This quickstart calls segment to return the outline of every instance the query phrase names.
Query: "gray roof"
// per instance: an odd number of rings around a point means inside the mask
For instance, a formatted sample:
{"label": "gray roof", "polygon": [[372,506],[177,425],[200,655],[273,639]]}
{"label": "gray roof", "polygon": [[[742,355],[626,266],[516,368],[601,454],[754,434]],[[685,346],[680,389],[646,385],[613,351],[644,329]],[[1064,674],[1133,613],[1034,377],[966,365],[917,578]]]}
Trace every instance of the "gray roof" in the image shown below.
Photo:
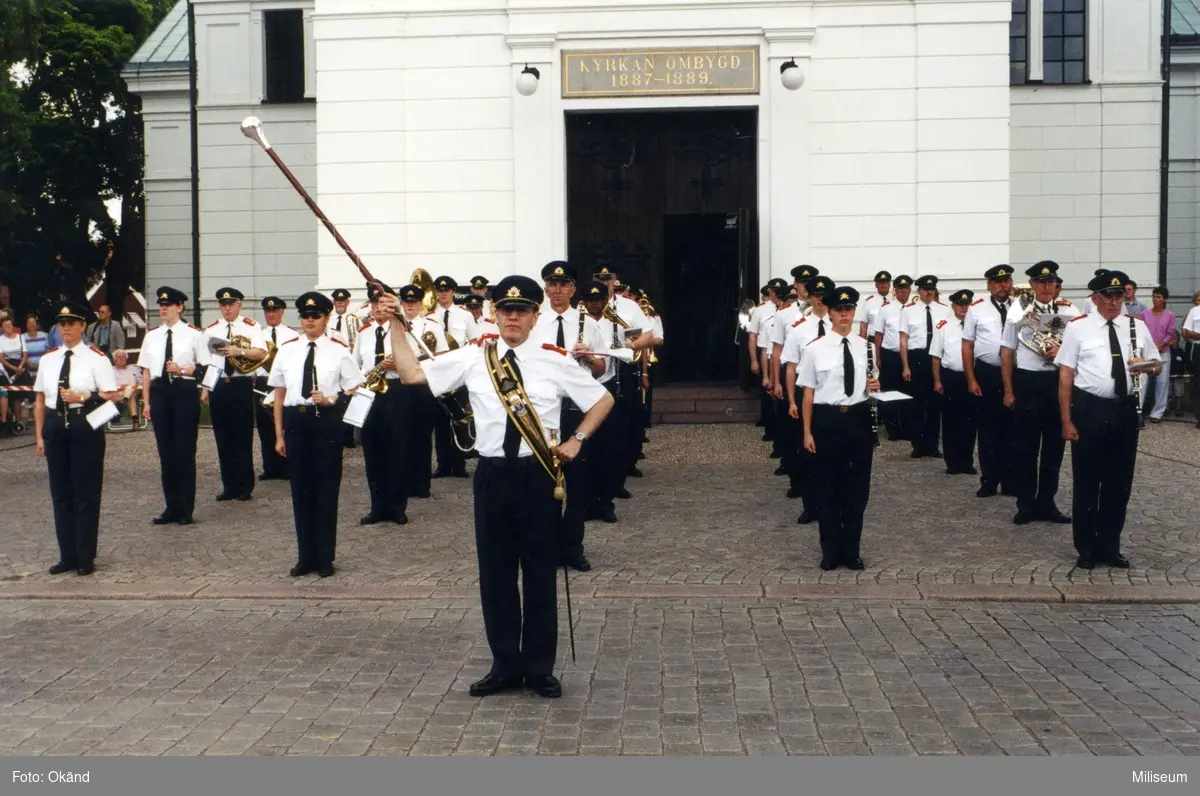
{"label": "gray roof", "polygon": [[1175,36],[1192,37],[1200,36],[1200,6],[1196,0],[1172,0],[1171,27],[1171,34]]}
{"label": "gray roof", "polygon": [[189,58],[187,12],[188,0],[179,0],[139,49],[126,67],[138,71],[146,71],[154,69],[168,69],[187,68],[190,62]]}

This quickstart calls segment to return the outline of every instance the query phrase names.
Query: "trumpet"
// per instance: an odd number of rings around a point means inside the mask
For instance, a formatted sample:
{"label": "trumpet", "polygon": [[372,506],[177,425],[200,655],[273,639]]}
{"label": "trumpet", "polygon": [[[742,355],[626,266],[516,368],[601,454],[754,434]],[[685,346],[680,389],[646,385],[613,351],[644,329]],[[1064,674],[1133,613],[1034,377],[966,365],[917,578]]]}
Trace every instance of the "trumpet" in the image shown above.
{"label": "trumpet", "polygon": [[376,366],[364,376],[363,386],[369,390],[378,394],[385,394],[388,390],[388,379],[386,378],[383,366],[381,364]]}

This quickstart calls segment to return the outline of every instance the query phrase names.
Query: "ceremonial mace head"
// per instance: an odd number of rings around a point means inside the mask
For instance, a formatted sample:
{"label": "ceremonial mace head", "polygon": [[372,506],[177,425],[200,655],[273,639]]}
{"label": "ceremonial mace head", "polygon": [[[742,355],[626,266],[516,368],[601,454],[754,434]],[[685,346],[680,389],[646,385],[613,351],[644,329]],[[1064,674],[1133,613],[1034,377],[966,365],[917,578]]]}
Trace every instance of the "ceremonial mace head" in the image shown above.
{"label": "ceremonial mace head", "polygon": [[270,150],[271,147],[263,132],[261,121],[256,116],[250,116],[243,120],[240,127],[242,134],[259,144],[265,150]]}

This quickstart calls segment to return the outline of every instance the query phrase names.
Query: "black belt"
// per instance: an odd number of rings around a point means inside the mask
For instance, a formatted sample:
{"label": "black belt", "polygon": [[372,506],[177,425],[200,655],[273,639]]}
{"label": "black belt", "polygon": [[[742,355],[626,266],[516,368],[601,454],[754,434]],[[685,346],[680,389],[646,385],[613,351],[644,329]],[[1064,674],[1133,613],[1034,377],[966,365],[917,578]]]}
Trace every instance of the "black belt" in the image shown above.
{"label": "black belt", "polygon": [[505,457],[488,457],[482,456],[478,457],[478,461],[494,467],[515,469],[536,466],[541,466],[535,456],[531,455],[530,456],[520,457],[511,461]]}
{"label": "black belt", "polygon": [[865,401],[850,405],[813,404],[814,411],[819,411],[829,413],[837,413],[841,414],[858,413],[869,409],[869,401]]}
{"label": "black belt", "polygon": [[243,382],[249,385],[252,383],[252,377],[248,376],[235,377],[233,376],[220,376],[219,381],[226,383],[232,383]]}
{"label": "black belt", "polygon": [[1106,397],[1098,396],[1076,387],[1072,387],[1072,399],[1082,399],[1107,406],[1124,407],[1136,410],[1137,406],[1137,395]]}

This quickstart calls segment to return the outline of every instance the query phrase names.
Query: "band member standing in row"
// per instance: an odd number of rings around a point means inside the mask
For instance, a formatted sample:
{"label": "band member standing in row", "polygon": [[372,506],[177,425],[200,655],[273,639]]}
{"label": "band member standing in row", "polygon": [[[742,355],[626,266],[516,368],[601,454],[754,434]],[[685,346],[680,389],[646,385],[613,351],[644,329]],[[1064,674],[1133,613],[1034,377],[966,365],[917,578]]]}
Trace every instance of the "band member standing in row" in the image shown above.
{"label": "band member standing in row", "polygon": [[[451,276],[439,276],[434,282],[437,305],[428,317],[441,326],[448,345],[451,350],[468,345],[479,337],[473,318],[468,311],[454,304],[454,297],[459,285]],[[454,477],[467,478],[465,453],[456,446],[449,416],[444,414],[438,418],[435,427],[435,442],[438,466],[432,478]]]}
{"label": "band member standing in row", "polygon": [[[351,296],[350,290],[342,288],[332,290],[333,311],[327,324],[326,334],[338,338],[347,346],[350,351],[354,351],[357,343],[357,332],[362,323],[357,313],[350,311],[349,307]],[[349,424],[345,424],[343,431],[344,448],[353,449],[356,445],[355,436],[356,428]]]}
{"label": "band member standing in row", "polygon": [[[275,452],[276,443],[273,405],[255,397],[256,416],[255,420],[260,443],[263,471],[258,477],[258,481],[275,480],[286,480],[288,476],[287,462]],[[266,325],[263,329],[264,344],[270,349],[277,351],[279,346],[296,339],[299,335],[296,331],[282,323],[283,313],[287,304],[280,298],[272,295],[261,299]],[[268,384],[269,370],[264,367],[255,372],[255,390],[266,392],[270,389]]]}
{"label": "band member standing in row", "polygon": [[[583,442],[593,435],[612,406],[612,397],[572,357],[529,341],[543,297],[542,289],[528,277],[510,276],[498,282],[492,296],[502,337],[421,363],[399,342],[400,324],[392,321],[393,348],[402,379],[409,384],[426,383],[435,396],[466,387],[474,413],[479,457],[475,477],[475,527],[479,561],[481,598],[486,634],[494,657],[490,673],[470,687],[472,696],[483,696],[528,686],[545,698],[561,697],[562,687],[553,674],[557,642],[556,566],[558,558],[555,482],[538,458],[551,454],[564,463],[577,458]],[[585,412],[574,437],[564,441],[558,439],[561,399],[566,396]],[[524,402],[525,418],[519,425],[509,398]],[[529,427],[555,435],[548,439],[527,437]],[[386,311],[396,314],[397,303],[384,297]],[[516,583],[521,569],[524,604]]]}
{"label": "band member standing in row", "polygon": [[[893,280],[895,298],[876,312],[874,324],[868,328],[868,340],[873,340],[876,347],[876,356],[883,390],[898,391],[906,384],[903,378],[904,365],[900,355],[901,314],[911,295],[912,278],[902,273]],[[907,428],[903,421],[907,413],[899,410],[893,402],[885,402],[879,409],[879,413],[885,424],[889,441],[906,439]]]}
{"label": "band member standing in row", "polygon": [[878,380],[867,380],[867,342],[854,330],[854,318],[859,295],[854,288],[833,286],[824,296],[832,327],[830,333],[806,346],[799,369],[798,386],[804,387],[802,410],[805,449],[816,458],[810,476],[814,478],[822,557],[819,567],[827,572],[841,566],[857,571],[865,568],[860,552],[863,518],[869,499],[874,443],[868,394],[879,389]]}
{"label": "band member standing in row", "polygon": [[[471,278],[470,287],[471,295],[478,297],[480,303],[478,307],[483,318],[489,317],[491,313],[491,301],[487,298],[489,281],[485,276],[477,275]],[[476,321],[479,322],[480,316],[476,316]]]}
{"label": "band member standing in row", "polygon": [[940,457],[938,446],[941,421],[941,399],[933,390],[932,366],[929,355],[929,349],[937,322],[951,316],[944,305],[935,300],[938,280],[937,276],[927,275],[917,279],[918,299],[906,304],[900,318],[900,353],[906,392],[912,396],[905,409],[909,420],[907,424],[912,445],[911,458]]}
{"label": "band member standing in row", "polygon": [[868,330],[874,326],[876,316],[880,309],[890,303],[889,295],[891,290],[891,274],[887,271],[879,271],[874,278],[874,282],[877,293],[861,300],[856,310],[855,322],[858,326],[858,333],[869,340]]}
{"label": "band member standing in row", "polygon": [[275,390],[274,417],[276,452],[288,462],[298,554],[297,563],[289,572],[295,578],[316,571],[321,578],[333,576],[342,467],[342,421],[347,397],[362,383],[362,376],[344,342],[324,334],[333,303],[321,293],[307,292],[295,301],[304,334],[279,349],[268,384]]}
{"label": "band member standing in row", "polygon": [[785,368],[784,376],[787,386],[788,413],[785,422],[793,426],[785,434],[789,440],[795,440],[795,449],[789,443],[784,460],[790,479],[789,498],[802,497],[802,511],[797,520],[797,524],[805,525],[817,520],[816,499],[816,479],[812,472],[813,456],[804,447],[803,425],[800,410],[804,395],[797,388],[798,369],[808,345],[813,341],[824,337],[831,329],[831,321],[823,299],[833,284],[827,277],[817,277],[809,280],[806,292],[809,297],[811,313],[795,321],[788,333],[781,355]]}
{"label": "band member standing in row", "polygon": [[968,391],[979,399],[978,416],[980,487],[976,497],[992,497],[1001,489],[1007,494],[1015,494],[1011,478],[1011,454],[1012,412],[1004,403],[1004,390],[1001,372],[1001,342],[1009,314],[1014,312],[1011,298],[1013,269],[1005,263],[988,269],[985,275],[989,297],[976,299],[970,308],[964,321],[962,362]]}
{"label": "band member standing in row", "polygon": [[74,570],[82,577],[93,573],[98,541],[99,519],[106,443],[105,424],[93,429],[85,416],[105,402],[117,399],[117,389],[112,365],[102,349],[88,347],[83,341],[83,335],[90,313],[79,304],[67,301],[60,304],[55,317],[64,344],[42,355],[34,386],[36,393],[34,414],[36,449],[47,461],[56,535],[60,552],[58,562],[48,570],[52,576]]}
{"label": "band member standing in row", "polygon": [[[392,388],[400,383],[391,348],[391,338],[379,308],[381,294],[378,286],[373,285],[368,288],[373,321],[358,332],[356,349],[352,355],[364,378],[379,368],[374,388],[369,381],[367,388],[375,391],[375,397],[362,429],[363,454],[370,497],[370,511],[359,519],[359,525],[371,525],[383,522],[391,522],[401,525],[407,524],[408,478],[405,468],[405,443],[411,424],[412,404],[405,392]],[[384,289],[395,296],[391,288]]]}
{"label": "band member standing in row", "polygon": [[[1135,471],[1138,442],[1138,410],[1135,383],[1130,367],[1140,363],[1161,363],[1161,356],[1143,321],[1132,317],[1120,317],[1127,275],[1114,271],[1095,276],[1088,285],[1096,310],[1067,324],[1056,362],[1059,367],[1059,402],[1063,438],[1072,442],[1073,486],[1073,535],[1080,569],[1091,570],[1099,563],[1126,570],[1131,566],[1119,549]],[[1150,364],[1145,372],[1149,376],[1161,371],[1161,365]]]}
{"label": "band member standing in row", "polygon": [[[593,378],[603,375],[606,368],[606,359],[591,355],[608,351],[597,323],[580,310],[571,307],[570,302],[576,290],[575,271],[566,261],[554,261],[544,266],[541,273],[548,307],[544,306],[530,335],[531,342],[541,344],[548,343],[563,351],[569,352]],[[594,502],[585,459],[593,452],[591,442],[579,457],[564,466],[566,501],[559,525],[560,563],[582,572],[590,571],[591,566],[585,554],[583,545],[587,510]],[[585,413],[568,398],[563,398],[560,416],[561,429],[564,439],[572,436]]]}
{"label": "band member standing in row", "polygon": [[1080,314],[1068,300],[1055,300],[1058,265],[1051,261],[1041,261],[1027,270],[1035,298],[1024,313],[1016,312],[1010,314],[1002,342],[1002,376],[1004,387],[1004,404],[1013,410],[1013,428],[1011,454],[1012,471],[1010,477],[1017,496],[1017,512],[1012,521],[1016,524],[1044,521],[1065,524],[1072,521],[1058,509],[1055,501],[1065,446],[1058,403],[1058,374],[1054,360],[1059,350],[1054,345],[1043,356],[1021,343],[1021,329],[1028,315],[1060,318],[1062,326]]}
{"label": "band member standing in row", "polygon": [[[409,407],[409,422],[403,438],[404,461],[403,468],[409,498],[425,499],[431,497],[433,439],[435,426],[449,417],[432,393],[422,385],[410,385],[397,378],[389,383],[389,390],[396,389],[405,395],[404,401]],[[449,349],[441,326],[423,314],[425,291],[416,285],[409,284],[400,289],[399,296],[403,313],[412,329],[413,335],[405,335],[405,339],[414,356],[421,360],[446,353]],[[390,351],[390,334],[386,351]],[[423,347],[417,345],[417,339],[421,340]]]}
{"label": "band member standing in row", "polygon": [[188,296],[173,287],[160,287],[156,294],[162,324],[146,333],[139,356],[139,364],[143,371],[142,388],[145,419],[152,422],[161,469],[162,487],[166,505],[162,514],[152,521],[157,525],[172,523],[192,525],[196,487],[196,451],[200,410],[200,403],[196,373],[198,366],[210,366],[206,333],[180,320]]}
{"label": "band member standing in row", "polygon": [[628,498],[630,493],[623,491],[626,459],[624,444],[627,437],[627,418],[628,404],[619,397],[617,369],[621,357],[632,360],[633,352],[623,347],[623,340],[619,326],[604,315],[609,299],[608,287],[600,281],[591,281],[580,288],[581,302],[589,317],[596,323],[609,355],[605,360],[605,368],[598,381],[614,399],[614,406],[589,442],[585,462],[588,483],[592,486],[593,503],[584,519],[600,519],[607,523],[617,523],[614,499],[619,496]]}
{"label": "band member standing in row", "polygon": [[[250,500],[255,485],[252,454],[255,404],[252,373],[240,373],[234,366],[234,358],[260,363],[267,356],[260,326],[255,321],[241,315],[242,292],[227,286],[217,292],[222,319],[211,323],[206,330],[208,337],[225,341],[224,354],[213,356],[213,366],[221,371],[212,390],[201,389],[201,401],[209,405],[223,488],[216,500]],[[231,343],[235,337],[245,337],[249,345],[236,346]]]}
{"label": "band member standing in row", "polygon": [[963,289],[955,292],[949,298],[954,317],[938,322],[930,349],[935,392],[943,398],[943,448],[947,474],[978,474],[973,464],[977,424],[977,400],[968,390],[964,372],[962,337],[965,319],[973,298],[973,291]]}

